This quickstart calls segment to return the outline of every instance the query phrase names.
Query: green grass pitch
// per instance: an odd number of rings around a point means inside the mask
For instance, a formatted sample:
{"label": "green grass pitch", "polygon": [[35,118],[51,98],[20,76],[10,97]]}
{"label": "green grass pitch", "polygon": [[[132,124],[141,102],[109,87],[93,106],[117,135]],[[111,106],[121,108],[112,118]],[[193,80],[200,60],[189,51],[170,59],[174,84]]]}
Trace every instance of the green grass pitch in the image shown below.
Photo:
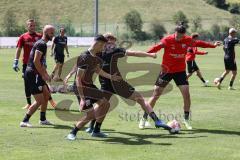
{"label": "green grass pitch", "polygon": [[[102,127],[103,131],[109,134],[108,138],[101,139],[92,137],[83,131],[79,132],[77,140],[73,142],[65,140],[65,137],[69,132],[75,122],[76,117],[81,114],[77,111],[77,100],[73,95],[54,94],[53,97],[56,103],[66,99],[73,101],[70,112],[52,110],[50,106],[47,114],[47,118],[55,123],[55,126],[43,127],[38,124],[39,116],[38,110],[32,118],[31,121],[35,128],[20,128],[19,124],[24,115],[25,111],[21,109],[26,103],[23,90],[23,81],[20,73],[15,73],[12,69],[12,65],[15,49],[0,49],[0,156],[0,160],[18,160],[37,159],[60,160],[84,160],[89,159],[106,160],[110,159],[119,160],[134,160],[138,159],[145,160],[159,159],[166,160],[204,160],[208,159],[215,160],[240,160],[240,125],[239,120],[240,110],[239,106],[240,102],[239,95],[240,95],[239,76],[237,78],[234,85],[237,90],[233,91],[227,90],[229,80],[229,76],[224,80],[222,90],[218,90],[213,84],[213,79],[221,74],[223,70],[223,51],[221,46],[217,49],[207,49],[209,55],[197,57],[197,62],[205,78],[209,80],[211,87],[203,87],[199,79],[194,74],[190,80],[190,86],[192,102],[192,117],[193,131],[186,131],[183,125],[180,134],[174,135],[170,135],[164,130],[152,128],[144,130],[138,130],[138,115],[142,113],[139,105],[130,102],[116,96],[112,101],[117,102],[117,106],[107,117]],[[127,73],[127,78],[136,89],[142,92],[149,91],[145,96],[149,96],[158,73],[158,65],[161,61],[162,51],[155,60],[148,58],[135,58],[131,57],[122,60],[119,65],[122,71]],[[183,102],[178,88],[173,83],[173,90],[160,98],[156,105],[155,110],[158,114],[160,112],[166,115],[177,115],[182,114]],[[86,48],[70,48],[71,57],[76,56]],[[48,55],[47,60],[49,73],[53,67],[55,61]],[[132,49],[145,50],[150,46],[141,46],[135,45]],[[237,60],[239,62],[239,49],[240,48],[236,48]],[[153,73],[149,76],[144,76],[149,69]],[[144,66],[135,64],[144,63]],[[66,121],[62,117],[68,117]],[[145,71],[140,69],[145,67]],[[127,64],[125,67],[120,65]],[[155,64],[153,67],[149,64]],[[139,66],[139,72],[136,66]]]}

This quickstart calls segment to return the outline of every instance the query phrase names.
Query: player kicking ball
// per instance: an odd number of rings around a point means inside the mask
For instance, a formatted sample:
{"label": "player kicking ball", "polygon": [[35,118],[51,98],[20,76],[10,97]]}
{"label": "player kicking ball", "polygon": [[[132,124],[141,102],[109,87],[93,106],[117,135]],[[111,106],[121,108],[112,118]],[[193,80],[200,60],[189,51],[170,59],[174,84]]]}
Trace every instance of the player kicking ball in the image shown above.
{"label": "player kicking ball", "polygon": [[54,35],[55,29],[54,27],[50,25],[46,25],[43,30],[43,34],[42,38],[35,43],[31,51],[28,63],[24,77],[26,81],[26,86],[27,88],[34,97],[35,98],[35,102],[30,106],[23,120],[20,124],[20,127],[32,127],[31,123],[29,121],[31,117],[41,105],[40,121],[38,122],[42,125],[51,125],[53,124],[46,119],[46,114],[47,106],[50,94],[47,86],[46,81],[50,81],[51,78],[48,74],[45,66],[47,49],[47,42],[51,40],[53,40],[52,39]]}
{"label": "player kicking ball", "polygon": [[[93,82],[92,78],[94,73],[96,73],[105,77],[113,80],[116,81],[120,80],[120,77],[116,75],[112,75],[108,74],[103,71],[102,71],[100,67],[102,62],[101,61],[97,56],[98,54],[102,52],[104,46],[107,41],[104,36],[100,35],[99,35],[94,38],[94,41],[90,48],[78,57],[77,62],[77,67],[76,80],[75,82],[76,86],[76,90],[75,92],[79,102],[80,107],[80,111],[85,113],[83,117],[81,117],[67,137],[68,140],[75,140],[76,138],[77,132],[85,126],[89,121],[93,119],[100,118],[107,113],[110,104],[109,103],[105,97],[106,96],[104,92],[103,91],[98,89],[93,83]],[[94,108],[92,105],[97,104],[99,107]]]}
{"label": "player kicking ball", "polygon": [[[184,104],[183,106],[184,112],[184,119],[183,123],[184,123],[187,129],[191,130],[192,128],[190,121],[190,111],[191,101],[189,89],[189,84],[187,78],[186,70],[185,55],[186,57],[188,47],[196,47],[209,48],[213,48],[220,45],[220,41],[213,44],[198,40],[193,40],[191,36],[186,36],[186,29],[184,25],[180,23],[175,29],[175,33],[171,35],[165,37],[156,45],[149,49],[148,53],[155,53],[163,48],[164,52],[161,67],[162,69],[155,83],[154,91],[151,97],[148,102],[153,108],[157,101],[162,94],[165,88],[171,80],[174,80],[182,95]],[[139,124],[139,128],[144,128],[147,120],[148,114],[145,112]]]}
{"label": "player kicking ball", "polygon": [[[148,103],[139,92],[136,91],[130,84],[123,80],[123,78],[119,81],[118,82],[112,81],[108,79],[101,76],[99,76],[99,81],[101,85],[101,89],[107,92],[109,96],[107,98],[109,101],[113,94],[114,94],[118,95],[124,98],[132,100],[138,103],[144,111],[149,113],[150,117],[152,118],[155,123],[155,125],[158,129],[160,127],[170,131],[171,132],[175,132],[161,120],[158,118]],[[117,73],[117,75],[122,76],[117,65],[118,63],[119,58],[122,58],[128,56],[143,57],[147,57],[156,58],[156,54],[154,53],[150,54],[145,52],[140,51],[136,51],[126,50],[123,48],[117,48],[116,43],[116,37],[110,33],[105,33],[104,36],[108,41],[102,54],[102,55],[99,56],[103,62],[102,69],[106,72],[110,74]],[[100,132],[101,126],[102,125],[94,121],[96,121],[97,120],[93,120],[90,124],[89,128],[85,131],[92,134],[92,136],[96,137],[97,135],[96,133]]]}
{"label": "player kicking ball", "polygon": [[[198,66],[195,61],[196,55],[204,55],[208,54],[208,52],[202,51],[198,51],[197,47],[190,47],[187,49],[186,60],[188,73],[187,75],[187,79],[189,79],[195,71],[196,73],[196,74],[202,82],[205,87],[207,87],[209,82],[209,81],[204,79],[200,70]],[[197,33],[193,33],[191,36],[193,40],[198,40],[199,36],[199,34]],[[217,46],[211,46],[214,48]]]}
{"label": "player kicking ball", "polygon": [[[104,69],[100,69],[100,64],[102,60],[96,55],[100,50],[94,52],[97,42],[96,40],[92,47],[88,50],[88,56],[90,54],[94,56],[90,56],[89,58],[95,57],[100,62],[96,64],[87,64],[88,60],[89,61],[87,57],[83,58],[84,57],[86,53],[82,54],[78,59],[77,66],[78,68],[76,81],[78,90],[80,103],[80,107],[91,108],[93,107],[93,103],[97,102],[98,107],[95,107],[87,112],[85,117],[84,117],[78,122],[76,126],[72,131],[67,137],[67,139],[71,140],[75,140],[77,131],[81,128],[87,123],[91,120],[96,119],[96,126],[93,132],[91,132],[93,137],[106,137],[107,135],[101,132],[100,133],[100,128],[103,121],[108,111],[110,106],[108,101],[111,96],[111,91],[110,93],[105,91],[101,86],[101,90],[99,90],[95,87],[92,88],[96,89],[92,91],[91,94],[90,102],[91,106],[87,107],[83,105],[87,98],[86,99],[84,94],[84,90],[82,90],[80,86],[86,86],[84,87],[88,86],[82,82],[89,82],[89,80],[84,80],[84,77],[89,77],[93,78],[90,71],[92,70],[96,70],[99,75],[105,79],[109,79],[111,83],[112,82],[117,84],[124,85],[121,87],[128,87],[129,90],[129,85],[126,85],[126,82],[122,80],[122,78],[118,70],[111,70],[114,72],[110,72],[106,73]],[[171,128],[161,122],[157,117],[155,113],[151,111],[151,112],[147,111],[150,115],[155,121],[156,127],[166,127],[164,128],[170,130]],[[139,99],[139,102],[144,103],[144,108],[146,108],[146,106],[145,102],[139,94],[138,96],[135,92],[134,97],[135,100]],[[101,102],[97,101],[95,97],[105,97],[99,101]],[[105,39],[104,42],[105,42],[109,41],[103,36],[101,36],[101,40]],[[127,90],[123,93],[131,92],[132,95],[133,93],[131,90],[127,91]],[[102,66],[103,66],[107,65],[106,64],[104,60]],[[80,66],[86,66],[83,68],[79,69]],[[102,111],[101,114],[98,114],[98,111]],[[148,109],[152,110],[151,107],[148,106]],[[102,46],[102,51],[105,44],[103,45]],[[110,55],[107,56],[111,56],[107,58],[109,58],[113,57]],[[108,75],[113,75],[112,78]],[[84,61],[83,61],[79,59],[84,59]],[[93,62],[97,60],[91,60]],[[82,73],[79,73],[80,69]],[[116,76],[116,80],[113,76]],[[105,105],[102,108],[101,105]],[[85,91],[86,94],[88,92],[86,91]],[[94,68],[91,67],[96,67]],[[90,68],[91,70],[89,71]],[[103,104],[100,103],[102,102]]]}

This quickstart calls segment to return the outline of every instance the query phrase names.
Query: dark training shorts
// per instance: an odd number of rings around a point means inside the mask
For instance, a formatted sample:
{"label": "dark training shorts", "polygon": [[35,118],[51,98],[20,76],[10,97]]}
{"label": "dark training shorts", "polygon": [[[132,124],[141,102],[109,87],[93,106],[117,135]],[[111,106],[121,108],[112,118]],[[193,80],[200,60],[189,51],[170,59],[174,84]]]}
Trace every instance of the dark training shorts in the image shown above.
{"label": "dark training shorts", "polygon": [[[104,80],[102,80],[100,81],[101,85],[101,89],[105,91],[109,92],[113,94],[116,94],[120,96],[128,99],[135,91],[135,88],[133,87],[125,81],[124,80],[118,81]],[[108,97],[109,100],[112,97]]]}
{"label": "dark training shorts", "polygon": [[236,62],[232,59],[229,59],[225,58],[224,61],[225,66],[225,70],[237,71],[237,66]]}
{"label": "dark training shorts", "polygon": [[63,64],[64,62],[64,60],[65,56],[63,55],[61,55],[55,54],[55,62],[58,63]]}
{"label": "dark training shorts", "polygon": [[43,93],[43,86],[47,84],[46,83],[39,74],[37,74],[32,70],[26,70],[25,75],[24,73],[24,78],[26,85],[26,89],[29,90],[32,95],[34,95],[38,94]]}
{"label": "dark training shorts", "polygon": [[155,83],[156,86],[162,87],[166,87],[168,84],[172,79],[174,80],[176,85],[178,86],[183,85],[189,85],[188,81],[187,80],[187,76],[185,71],[181,72],[171,73],[165,73],[161,72],[158,77]]}
{"label": "dark training shorts", "polygon": [[[91,84],[93,85],[84,86],[83,89],[83,95],[84,93],[85,101],[86,101],[85,106],[82,107],[84,108],[81,108],[82,111],[90,109],[93,107],[93,104],[100,100],[104,98],[105,98],[106,100],[109,95],[103,91],[98,89],[95,85]],[[81,99],[80,98],[78,90],[76,84],[74,84],[73,87],[74,92],[78,100],[79,104],[80,104]]]}
{"label": "dark training shorts", "polygon": [[199,69],[195,61],[187,61],[187,65],[188,73],[194,73],[194,72],[199,70]]}

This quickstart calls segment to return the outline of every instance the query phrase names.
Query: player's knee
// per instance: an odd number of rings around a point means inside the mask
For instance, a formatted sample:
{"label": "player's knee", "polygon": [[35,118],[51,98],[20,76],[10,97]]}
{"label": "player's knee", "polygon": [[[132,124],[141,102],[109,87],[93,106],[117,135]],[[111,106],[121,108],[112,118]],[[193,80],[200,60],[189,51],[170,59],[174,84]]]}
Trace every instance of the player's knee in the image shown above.
{"label": "player's knee", "polygon": [[102,102],[106,107],[109,107],[110,105],[109,101],[105,98],[104,99],[103,97]]}
{"label": "player's knee", "polygon": [[137,97],[136,102],[140,104],[144,104],[145,102],[144,98],[142,97]]}
{"label": "player's knee", "polygon": [[163,91],[159,88],[158,88],[154,90],[153,97],[155,98],[159,98],[161,96],[162,92]]}
{"label": "player's knee", "polygon": [[225,72],[226,74],[230,74],[228,73],[231,71],[227,70]]}
{"label": "player's knee", "polygon": [[232,73],[234,77],[235,76],[237,75],[237,71],[233,71]]}

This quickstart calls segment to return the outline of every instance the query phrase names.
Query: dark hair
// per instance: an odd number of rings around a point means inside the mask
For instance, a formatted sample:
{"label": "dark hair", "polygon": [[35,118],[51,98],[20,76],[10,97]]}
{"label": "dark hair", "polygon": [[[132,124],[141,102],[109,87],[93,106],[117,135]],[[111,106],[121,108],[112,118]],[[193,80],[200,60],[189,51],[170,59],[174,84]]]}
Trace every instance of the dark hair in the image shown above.
{"label": "dark hair", "polygon": [[192,33],[191,36],[193,38],[198,38],[199,36],[199,34],[197,33]]}
{"label": "dark hair", "polygon": [[59,31],[59,32],[63,31],[66,32],[64,27],[61,27]]}
{"label": "dark hair", "polygon": [[96,36],[95,36],[94,40],[97,41],[108,42],[108,40],[102,35],[98,35]]}
{"label": "dark hair", "polygon": [[181,22],[176,26],[175,31],[178,33],[185,34],[186,32],[186,27],[184,26],[184,22]]}

